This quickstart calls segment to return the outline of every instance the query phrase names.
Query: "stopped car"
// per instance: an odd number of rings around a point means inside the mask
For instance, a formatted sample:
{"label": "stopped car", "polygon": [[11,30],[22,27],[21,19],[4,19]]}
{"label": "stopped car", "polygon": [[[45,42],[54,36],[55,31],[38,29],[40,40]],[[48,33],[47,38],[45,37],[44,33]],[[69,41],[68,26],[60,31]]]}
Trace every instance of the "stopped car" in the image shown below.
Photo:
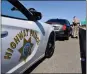
{"label": "stopped car", "polygon": [[2,67],[1,72],[4,73],[22,73],[24,72],[35,63],[40,59],[44,57],[49,58],[53,55],[54,51],[55,43],[55,34],[53,28],[53,27],[48,24],[40,22],[37,21],[40,20],[42,18],[42,14],[41,13],[36,11],[33,7],[33,10],[32,8],[28,9],[23,5],[23,3],[17,0],[2,0],[1,4],[2,8],[2,12],[1,19],[2,17],[2,22],[1,39],[2,49],[1,54],[2,52],[1,61],[2,61],[1,63]]}
{"label": "stopped car", "polygon": [[47,23],[53,26],[54,27],[55,35],[56,33],[56,38],[59,37],[61,37],[68,40],[70,35],[70,30],[71,26],[70,28],[70,22],[68,20],[64,19],[50,19],[44,23]]}

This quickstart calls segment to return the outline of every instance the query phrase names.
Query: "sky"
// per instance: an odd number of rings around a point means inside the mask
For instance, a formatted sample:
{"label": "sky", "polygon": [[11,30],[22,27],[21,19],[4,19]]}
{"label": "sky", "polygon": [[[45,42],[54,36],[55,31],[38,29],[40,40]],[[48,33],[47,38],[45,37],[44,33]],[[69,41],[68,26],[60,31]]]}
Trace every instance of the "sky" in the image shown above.
{"label": "sky", "polygon": [[[45,22],[50,19],[55,18],[53,19],[58,18],[67,19],[71,22],[72,22],[73,16],[77,16],[77,18],[79,18],[81,20],[85,20],[86,16],[86,1],[31,1],[25,0],[27,1],[19,1],[27,8],[34,8],[38,11],[42,13],[42,19],[39,21]],[[11,9],[13,6],[8,3],[9,2],[4,1],[3,3],[2,1],[2,12],[3,14],[7,14],[8,16],[8,14],[12,16],[20,16],[22,15],[18,13],[20,12],[14,12],[16,11],[12,12]]]}
{"label": "sky", "polygon": [[25,7],[30,8],[32,7],[36,9],[36,10],[41,12],[43,16],[41,20],[43,22],[47,21],[48,19],[55,18],[61,18],[68,19],[71,23],[73,16],[77,16],[80,20],[84,20],[86,17],[86,1],[21,1],[22,5],[23,3]]}

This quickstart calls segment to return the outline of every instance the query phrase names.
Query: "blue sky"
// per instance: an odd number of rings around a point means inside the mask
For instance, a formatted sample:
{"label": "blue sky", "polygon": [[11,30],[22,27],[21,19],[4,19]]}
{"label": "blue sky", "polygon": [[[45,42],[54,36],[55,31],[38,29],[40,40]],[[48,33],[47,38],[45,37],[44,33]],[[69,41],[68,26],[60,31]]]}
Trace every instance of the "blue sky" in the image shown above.
{"label": "blue sky", "polygon": [[77,16],[80,20],[84,20],[86,16],[86,1],[21,1],[22,5],[23,4],[28,8],[32,7],[41,12],[42,12],[43,18],[40,20],[43,22],[47,21],[48,19],[55,18],[65,18],[69,20],[70,21],[72,21],[73,16]]}
{"label": "blue sky", "polygon": [[[29,1],[25,0],[27,1],[21,1],[21,2],[25,7],[30,8],[35,8],[36,10],[41,12],[43,16],[41,20],[39,21],[45,22],[50,19],[53,18],[59,18],[68,19],[71,23],[73,16],[77,16],[80,20],[84,20],[86,17],[86,1]],[[7,15],[16,16],[21,16],[21,13],[20,15],[18,11],[13,11],[12,13],[11,9],[13,6],[7,2],[5,1],[3,2],[2,3],[2,13]]]}

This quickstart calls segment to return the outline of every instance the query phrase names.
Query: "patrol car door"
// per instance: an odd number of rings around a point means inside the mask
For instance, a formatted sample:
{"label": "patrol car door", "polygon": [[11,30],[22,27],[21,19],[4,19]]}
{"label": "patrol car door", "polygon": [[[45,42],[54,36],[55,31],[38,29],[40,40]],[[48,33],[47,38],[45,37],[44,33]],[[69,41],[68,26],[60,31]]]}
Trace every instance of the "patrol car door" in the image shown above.
{"label": "patrol car door", "polygon": [[[32,21],[33,19],[31,15],[27,13],[28,14],[24,15],[22,14],[25,13],[28,12],[25,10],[26,12],[25,12],[23,10],[19,9],[20,11],[12,11],[11,8],[14,7],[12,3],[11,5],[11,3],[7,1],[2,1],[2,29],[1,33],[2,47],[2,73],[11,73],[15,71],[23,66],[27,63],[33,58],[34,58],[29,64],[31,64],[34,60],[35,62],[35,57],[36,57],[36,60],[37,58],[38,57],[42,54],[38,54],[41,52],[39,51],[38,50],[39,45],[41,38],[42,37],[43,37],[41,32],[39,28],[34,21]],[[17,6],[18,3],[15,3],[14,5],[16,4]],[[23,12],[23,13],[19,12],[21,11],[23,11]],[[37,57],[36,56],[35,55],[38,53]],[[29,15],[30,17],[30,18],[28,17]],[[24,69],[19,69],[22,70]],[[16,1],[18,0],[14,0]]]}

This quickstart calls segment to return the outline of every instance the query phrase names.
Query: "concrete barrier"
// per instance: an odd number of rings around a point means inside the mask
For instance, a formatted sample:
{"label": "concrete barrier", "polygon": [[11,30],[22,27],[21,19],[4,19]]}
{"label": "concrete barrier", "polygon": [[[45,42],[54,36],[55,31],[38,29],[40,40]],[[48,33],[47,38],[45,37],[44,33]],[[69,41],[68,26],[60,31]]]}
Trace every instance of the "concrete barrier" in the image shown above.
{"label": "concrete barrier", "polygon": [[79,37],[80,49],[81,62],[82,70],[82,74],[86,74],[86,29],[80,28],[79,29]]}

